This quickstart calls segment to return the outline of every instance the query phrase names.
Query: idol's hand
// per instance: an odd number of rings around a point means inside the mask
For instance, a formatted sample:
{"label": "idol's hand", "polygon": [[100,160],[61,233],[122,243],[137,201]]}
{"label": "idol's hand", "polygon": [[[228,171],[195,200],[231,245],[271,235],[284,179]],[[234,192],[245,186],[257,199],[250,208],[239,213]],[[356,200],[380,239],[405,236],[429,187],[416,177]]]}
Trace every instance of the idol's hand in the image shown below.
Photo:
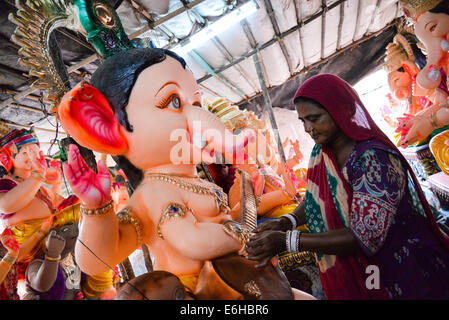
{"label": "idol's hand", "polygon": [[33,148],[33,145],[27,145],[22,148],[26,148],[26,151],[31,163],[31,169],[32,171],[37,173],[42,176],[45,177],[47,170],[47,164],[45,160],[43,152],[39,150],[39,152]]}
{"label": "idol's hand", "polygon": [[11,229],[6,228],[0,236],[0,241],[7,250],[8,250],[9,255],[17,257],[18,255],[19,249],[19,245],[17,241],[12,234],[10,230]]}
{"label": "idol's hand", "polygon": [[46,242],[47,254],[49,257],[53,258],[57,258],[61,254],[64,249],[66,244],[66,240],[54,230],[52,230],[49,235]]}
{"label": "idol's hand", "polygon": [[62,175],[63,175],[61,167],[59,161],[55,160],[53,160],[49,162],[49,167],[46,174],[46,181],[44,181],[48,184],[57,184],[62,182]]}
{"label": "idol's hand", "polygon": [[97,162],[98,173],[95,173],[86,163],[82,157],[77,146],[72,144],[70,147],[68,159],[68,163],[64,163],[64,173],[70,185],[72,190],[81,200],[84,207],[92,209],[102,207],[107,202],[111,200],[111,180],[109,172],[105,164],[101,159]]}
{"label": "idol's hand", "polygon": [[247,254],[247,258],[251,260],[259,261],[262,262],[255,267],[262,267],[266,265],[272,258],[282,252],[286,251],[286,233],[282,231],[267,230],[261,233],[256,234],[252,236],[246,245],[245,250]]}
{"label": "idol's hand", "polygon": [[425,116],[417,115],[412,119],[408,121],[402,125],[401,130],[408,132],[403,139],[400,147],[406,147],[417,142],[424,140],[435,128],[432,124],[430,120]]}

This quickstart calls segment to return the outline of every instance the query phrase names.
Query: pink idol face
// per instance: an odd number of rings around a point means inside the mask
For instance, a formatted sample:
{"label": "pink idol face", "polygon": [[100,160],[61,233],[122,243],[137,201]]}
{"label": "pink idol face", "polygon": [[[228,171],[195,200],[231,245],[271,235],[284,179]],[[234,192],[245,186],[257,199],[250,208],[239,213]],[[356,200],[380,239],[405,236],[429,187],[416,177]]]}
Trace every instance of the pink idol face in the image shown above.
{"label": "pink idol face", "polygon": [[410,89],[412,84],[412,79],[406,72],[394,71],[389,74],[388,81],[390,89],[396,99],[401,100],[401,101],[407,99],[407,98],[410,93]]}
{"label": "pink idol face", "polygon": [[130,147],[125,155],[136,167],[143,170],[147,168],[172,162],[170,158],[171,152],[175,147],[186,150],[192,147],[189,142],[187,121],[184,111],[190,107],[201,106],[201,97],[199,88],[191,72],[183,68],[179,62],[168,55],[163,62],[151,66],[142,71],[137,80],[131,94],[126,109],[129,121],[133,128],[133,132],[125,132]]}
{"label": "pink idol face", "polygon": [[[426,43],[429,37],[437,38],[441,40],[443,39],[447,40],[447,37],[449,33],[449,16],[443,13],[436,13],[426,12],[419,17],[415,25],[415,33],[419,40],[423,42],[427,47]],[[427,48],[428,51],[432,48]]]}
{"label": "pink idol face", "polygon": [[36,144],[32,143],[24,146],[20,149],[19,153],[14,157],[14,166],[16,169],[20,169],[26,171],[31,171],[32,163],[35,159],[39,157],[40,147]]}
{"label": "pink idol face", "polygon": [[115,203],[118,204],[126,204],[129,199],[129,195],[127,190],[125,186],[121,186],[112,191],[112,197]]}

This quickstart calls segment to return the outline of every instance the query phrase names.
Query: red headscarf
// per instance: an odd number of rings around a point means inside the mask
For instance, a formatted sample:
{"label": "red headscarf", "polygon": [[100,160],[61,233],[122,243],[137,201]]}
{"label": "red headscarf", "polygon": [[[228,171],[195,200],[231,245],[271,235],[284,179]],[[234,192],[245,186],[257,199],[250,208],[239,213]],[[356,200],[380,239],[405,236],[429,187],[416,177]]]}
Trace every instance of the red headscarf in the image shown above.
{"label": "red headscarf", "polygon": [[391,148],[398,154],[413,180],[415,187],[424,209],[428,220],[434,231],[449,250],[449,237],[440,231],[431,210],[418,181],[413,172],[409,164],[394,144],[380,129],[375,123],[361,101],[358,95],[352,87],[342,79],[332,74],[321,74],[312,77],[305,81],[297,91],[294,97],[294,102],[300,97],[306,97],[314,100],[324,107],[345,135],[356,141],[363,141],[371,139],[375,139]]}

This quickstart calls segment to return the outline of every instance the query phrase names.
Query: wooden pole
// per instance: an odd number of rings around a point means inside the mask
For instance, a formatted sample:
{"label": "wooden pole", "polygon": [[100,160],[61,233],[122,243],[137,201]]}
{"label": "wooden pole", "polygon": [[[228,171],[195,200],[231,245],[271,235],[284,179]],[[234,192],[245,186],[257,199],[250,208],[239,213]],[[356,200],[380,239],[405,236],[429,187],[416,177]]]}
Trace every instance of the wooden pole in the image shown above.
{"label": "wooden pole", "polygon": [[271,125],[278,147],[279,154],[281,155],[281,159],[282,165],[285,165],[286,159],[282,143],[277,125],[272,107],[271,101],[264,78],[262,72],[261,66],[261,62],[259,56],[259,51],[253,57],[254,64],[256,69],[259,80],[263,95],[265,109],[268,113]]}

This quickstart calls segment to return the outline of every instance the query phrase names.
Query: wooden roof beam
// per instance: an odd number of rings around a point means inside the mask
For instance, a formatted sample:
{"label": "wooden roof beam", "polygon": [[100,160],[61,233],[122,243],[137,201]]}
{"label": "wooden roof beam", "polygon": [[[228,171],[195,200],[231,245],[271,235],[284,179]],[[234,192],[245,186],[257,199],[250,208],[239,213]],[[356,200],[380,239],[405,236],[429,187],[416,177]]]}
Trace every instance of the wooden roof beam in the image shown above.
{"label": "wooden roof beam", "polygon": [[[150,25],[146,26],[128,36],[131,40],[141,35],[147,31],[153,29],[157,26],[186,11],[198,5],[206,0],[194,0],[186,6],[184,6],[170,13],[159,19]],[[31,88],[26,89],[18,94],[0,103],[0,110],[8,106],[9,104],[19,100],[38,90],[39,89]],[[69,74],[81,68],[86,65],[95,61],[100,57],[96,54],[94,54],[71,66],[67,70]]]}
{"label": "wooden roof beam", "polygon": [[[300,29],[302,26],[307,24],[317,19],[323,14],[323,10],[319,10],[321,11],[317,13],[307,19],[302,23],[295,26],[284,32],[282,32],[278,38],[276,37],[259,46],[256,48],[254,48],[246,54],[236,59],[231,63],[217,69],[216,72],[220,73],[221,72],[241,62],[255,54],[258,51],[260,51],[275,43],[281,39]],[[330,10],[334,8],[347,0],[339,0],[328,6],[327,5],[327,10]],[[200,83],[210,78],[212,76],[207,75],[196,81]],[[245,20],[241,22],[242,27],[243,27]]]}
{"label": "wooden roof beam", "polygon": [[284,42],[283,41],[280,37],[281,32],[277,21],[275,17],[275,14],[270,0],[264,0],[266,10],[269,17],[275,33],[275,36],[279,38],[279,44],[282,52],[286,61],[290,74],[293,74],[294,70],[292,66],[292,60],[290,54],[289,54]]}

